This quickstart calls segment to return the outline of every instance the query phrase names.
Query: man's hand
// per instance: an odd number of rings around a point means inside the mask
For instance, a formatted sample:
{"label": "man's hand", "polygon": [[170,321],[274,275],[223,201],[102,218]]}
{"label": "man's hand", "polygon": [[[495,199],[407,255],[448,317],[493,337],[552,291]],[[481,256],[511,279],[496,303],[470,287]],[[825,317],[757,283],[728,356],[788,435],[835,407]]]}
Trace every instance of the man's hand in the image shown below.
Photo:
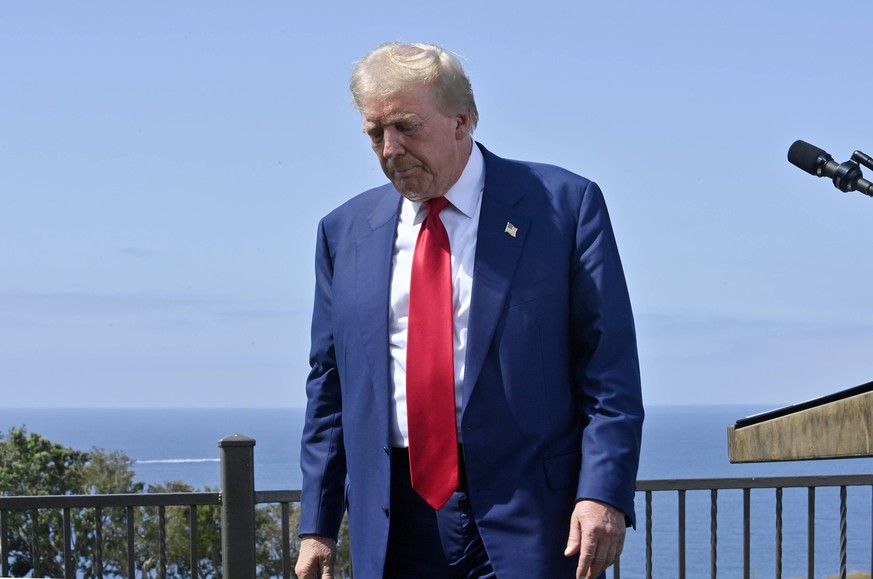
{"label": "man's hand", "polygon": [[625,516],[621,511],[607,504],[592,500],[582,500],[577,502],[571,517],[569,536],[564,555],[568,557],[580,554],[576,575],[577,579],[594,579],[614,563],[622,551],[626,531]]}
{"label": "man's hand", "polygon": [[300,545],[299,556],[295,568],[295,572],[299,579],[334,579],[333,569],[336,556],[336,540],[326,537],[311,535],[303,537]]}

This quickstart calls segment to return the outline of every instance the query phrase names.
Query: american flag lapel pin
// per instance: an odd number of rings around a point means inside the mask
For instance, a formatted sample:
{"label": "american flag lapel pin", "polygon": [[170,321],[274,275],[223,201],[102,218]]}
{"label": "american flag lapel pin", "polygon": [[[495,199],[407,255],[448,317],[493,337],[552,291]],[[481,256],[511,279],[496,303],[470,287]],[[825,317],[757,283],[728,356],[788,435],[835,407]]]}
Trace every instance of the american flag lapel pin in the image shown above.
{"label": "american flag lapel pin", "polygon": [[514,238],[516,237],[518,230],[518,228],[510,222],[507,222],[504,232]]}

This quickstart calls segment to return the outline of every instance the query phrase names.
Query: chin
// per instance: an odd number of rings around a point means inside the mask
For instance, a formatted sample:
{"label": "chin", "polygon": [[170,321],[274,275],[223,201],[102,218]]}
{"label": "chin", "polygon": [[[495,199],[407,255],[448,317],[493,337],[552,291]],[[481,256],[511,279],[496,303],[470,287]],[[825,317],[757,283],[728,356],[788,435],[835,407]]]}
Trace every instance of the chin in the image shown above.
{"label": "chin", "polygon": [[429,198],[424,194],[415,192],[405,191],[400,191],[402,196],[410,201],[415,202],[422,202],[427,200]]}
{"label": "chin", "polygon": [[402,196],[414,202],[418,202],[423,201],[430,197],[425,193],[421,193],[421,188],[411,188],[407,186],[401,186],[401,183],[396,183],[395,188]]}

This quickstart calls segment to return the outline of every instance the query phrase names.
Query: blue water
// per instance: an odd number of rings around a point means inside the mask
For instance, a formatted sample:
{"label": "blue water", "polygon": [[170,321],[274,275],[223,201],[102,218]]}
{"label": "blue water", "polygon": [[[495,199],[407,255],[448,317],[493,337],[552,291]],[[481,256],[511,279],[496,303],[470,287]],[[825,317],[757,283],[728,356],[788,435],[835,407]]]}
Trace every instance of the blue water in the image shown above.
{"label": "blue water", "polygon": [[227,436],[241,434],[255,439],[255,480],[258,490],[296,489],[300,487],[299,446],[303,409],[28,409],[0,409],[0,431],[7,431],[10,427],[22,426],[55,442],[80,450],[103,449],[109,451],[122,451],[137,462],[134,466],[137,480],[150,485],[175,480],[185,482],[196,488],[218,487],[220,480],[218,441]]}
{"label": "blue water", "polygon": [[[151,485],[179,479],[198,489],[220,485],[218,440],[235,433],[255,438],[255,481],[257,490],[297,489],[301,485],[298,463],[302,409],[0,409],[0,431],[21,425],[54,441],[83,451],[98,448],[123,451],[134,460],[137,479]],[[871,459],[735,465],[728,463],[726,427],[740,418],[772,408],[756,406],[706,406],[698,407],[649,407],[645,426],[639,479],[655,479],[871,473]],[[742,577],[742,491],[721,491],[718,508],[718,577]],[[806,577],[806,489],[785,489],[783,497],[783,578]],[[752,575],[759,578],[775,576],[775,503],[773,490],[752,492]],[[687,493],[687,577],[710,577],[710,491]],[[654,577],[676,577],[677,542],[677,495],[656,492],[653,505]],[[816,578],[837,574],[839,567],[839,508],[837,488],[817,490]],[[871,520],[871,489],[849,489],[849,569],[870,570]],[[645,577],[645,508],[643,496],[637,496],[638,531],[629,531],[622,560],[622,577],[632,579]]]}

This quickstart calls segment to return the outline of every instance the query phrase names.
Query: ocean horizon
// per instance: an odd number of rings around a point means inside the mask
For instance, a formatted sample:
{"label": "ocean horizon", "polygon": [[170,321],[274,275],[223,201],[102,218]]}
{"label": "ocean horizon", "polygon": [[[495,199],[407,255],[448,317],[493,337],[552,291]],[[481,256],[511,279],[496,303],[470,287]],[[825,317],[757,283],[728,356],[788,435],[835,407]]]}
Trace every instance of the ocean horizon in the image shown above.
{"label": "ocean horizon", "polygon": [[[52,441],[81,450],[122,451],[133,460],[137,480],[149,485],[181,480],[198,490],[220,486],[219,440],[238,433],[255,439],[255,485],[258,491],[300,489],[299,451],[304,409],[291,407],[284,408],[0,408],[0,433],[21,426]],[[740,419],[777,407],[759,405],[648,406],[638,480],[852,474],[870,474],[870,459],[741,464],[729,464],[727,452],[727,427]],[[742,492],[722,491],[719,495],[718,529],[719,577],[742,577]],[[806,489],[784,490],[783,578],[806,577]],[[688,577],[709,577],[710,529],[710,491],[687,492],[686,552]],[[676,493],[654,493],[653,518],[654,577],[675,577],[678,538]],[[817,490],[816,578],[839,574],[838,488]],[[772,491],[752,492],[753,577],[775,576],[775,499]],[[871,521],[871,489],[849,488],[849,569],[870,569]],[[621,565],[622,578],[645,578],[645,498],[639,493],[636,501],[637,531],[629,530]]]}

